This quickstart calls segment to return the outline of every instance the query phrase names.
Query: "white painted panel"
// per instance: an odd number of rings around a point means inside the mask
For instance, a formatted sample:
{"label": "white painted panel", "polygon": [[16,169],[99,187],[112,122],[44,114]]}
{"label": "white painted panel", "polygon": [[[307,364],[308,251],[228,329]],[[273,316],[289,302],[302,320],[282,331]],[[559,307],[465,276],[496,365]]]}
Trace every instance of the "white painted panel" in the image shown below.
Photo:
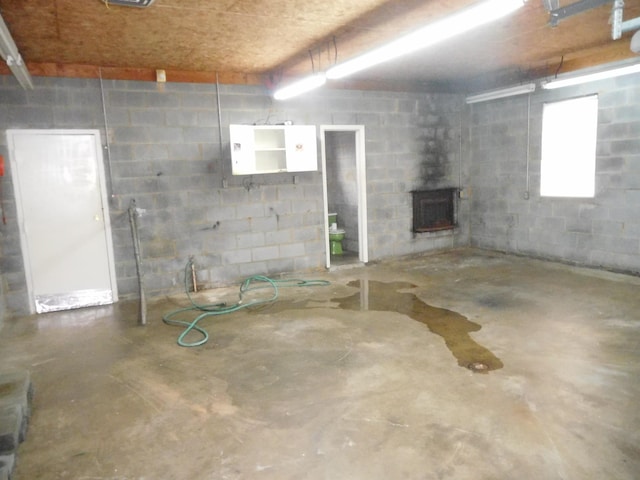
{"label": "white painted panel", "polygon": [[117,300],[108,214],[104,185],[99,135],[97,131],[8,131],[12,166],[21,231],[23,251],[31,298],[39,312],[110,303]]}
{"label": "white painted panel", "polygon": [[312,125],[298,125],[294,126],[285,126],[286,137],[285,137],[287,154],[286,157],[287,171],[292,172],[317,171],[317,149],[316,128]]}

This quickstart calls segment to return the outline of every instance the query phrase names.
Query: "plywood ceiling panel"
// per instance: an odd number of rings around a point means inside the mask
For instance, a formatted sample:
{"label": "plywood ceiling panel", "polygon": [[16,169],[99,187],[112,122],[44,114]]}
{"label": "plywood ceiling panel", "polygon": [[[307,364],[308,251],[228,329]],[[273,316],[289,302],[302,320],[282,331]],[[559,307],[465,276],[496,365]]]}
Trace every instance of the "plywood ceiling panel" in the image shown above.
{"label": "plywood ceiling panel", "polygon": [[[475,2],[471,0],[230,0],[158,0],[146,9],[108,5],[99,0],[0,0],[0,12],[8,25],[24,58],[32,65],[56,64],[65,71],[73,70],[70,64],[127,69],[161,69],[186,72],[238,72],[244,75],[276,78],[306,75],[314,69],[323,69]],[[357,75],[358,80],[417,85],[454,85],[462,89],[483,83],[512,81],[555,70],[563,58],[563,69],[568,69],[634,57],[629,48],[630,32],[617,42],[611,39],[609,20],[612,5],[607,4],[575,16],[552,28],[542,0],[530,0],[521,10],[507,18],[431,48]],[[625,19],[640,17],[640,1],[626,1]],[[562,7],[573,2],[562,0]]]}

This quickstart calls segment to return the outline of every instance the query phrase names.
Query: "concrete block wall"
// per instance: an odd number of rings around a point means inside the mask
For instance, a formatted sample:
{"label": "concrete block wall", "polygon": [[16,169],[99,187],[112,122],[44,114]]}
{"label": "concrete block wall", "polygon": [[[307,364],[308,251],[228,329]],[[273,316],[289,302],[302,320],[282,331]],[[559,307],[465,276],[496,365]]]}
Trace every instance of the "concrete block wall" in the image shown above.
{"label": "concrete block wall", "polygon": [[[422,187],[455,186],[466,181],[464,166],[461,161],[460,132],[464,110],[464,98],[458,95],[420,94],[369,91],[331,90],[327,89],[314,92],[279,105],[282,119],[295,112],[304,112],[304,117],[312,124],[365,125],[369,260],[425,252],[468,244],[468,202],[459,202],[459,227],[453,231],[416,234],[412,233],[412,214],[411,191]],[[426,156],[430,145],[441,150],[438,160],[448,163],[430,173],[424,166],[430,162]],[[438,137],[437,147],[430,140],[434,135]]]}
{"label": "concrete block wall", "polygon": [[[322,237],[322,198],[317,186],[321,174],[315,172],[299,174],[294,185],[292,175],[264,175],[233,177],[230,171],[228,128],[229,123],[264,123],[269,115],[270,99],[258,88],[221,86],[220,97],[223,126],[220,138],[216,85],[172,84],[158,86],[152,83],[110,81],[105,85],[113,183],[114,246],[117,250],[119,288],[126,293],[135,292],[135,267],[130,254],[131,234],[125,211],[133,197],[142,213],[139,219],[146,287],[152,294],[183,289],[183,269],[188,258],[194,256],[200,288],[229,284],[254,274],[274,275],[281,272],[304,271],[321,267]],[[294,123],[302,123],[295,116]]]}
{"label": "concrete block wall", "polygon": [[5,159],[5,177],[1,178],[3,193],[3,205],[7,223],[0,225],[0,278],[6,317],[28,313],[28,300],[16,212],[15,194],[11,180],[11,160],[7,147],[6,129],[81,128],[99,128],[102,124],[102,110],[100,101],[100,90],[98,82],[81,79],[35,79],[37,87],[33,90],[25,91],[17,83],[13,77],[0,75],[0,153]]}
{"label": "concrete block wall", "polygon": [[[468,114],[468,145],[472,198],[471,243],[476,246],[589,266],[640,273],[640,84],[635,75],[570,88],[536,92],[531,98],[531,112],[528,116],[528,98],[524,96],[471,105]],[[540,165],[542,110],[544,102],[556,101],[590,94],[598,94],[599,102],[596,163],[596,191],[594,199],[540,197]],[[529,155],[529,199],[524,199],[527,188],[527,151]]]}
{"label": "concrete block wall", "polygon": [[[423,184],[426,123],[460,117],[461,97],[404,93],[325,90],[288,102],[274,103],[265,88],[253,86],[220,85],[220,113],[216,85],[141,82],[85,79],[34,78],[35,90],[23,91],[11,76],[0,76],[0,131],[15,128],[99,128],[105,147],[105,160],[118,288],[121,300],[137,297],[137,282],[127,210],[133,198],[141,212],[139,220],[145,286],[149,296],[183,291],[184,265],[193,255],[201,287],[233,284],[252,274],[276,275],[281,272],[311,272],[324,266],[324,222],[321,171],[292,174],[232,176],[230,170],[228,124],[275,124],[289,119],[297,124],[365,124],[369,207],[369,257],[373,260],[394,255],[421,252],[467,242],[463,228],[438,236],[416,236],[411,233],[411,207],[409,191]],[[10,176],[6,176],[3,184],[9,224],[0,226],[0,277],[6,314],[12,316],[28,313],[26,285]],[[453,120],[450,127],[436,133],[451,152],[443,152],[451,164],[440,170],[435,183],[457,182],[459,122]],[[4,133],[0,138],[0,151],[10,163]]]}
{"label": "concrete block wall", "polygon": [[380,152],[367,157],[367,178],[368,188],[370,249],[381,252],[383,256],[412,254],[464,245],[468,245],[468,205],[460,201],[458,207],[458,226],[457,230],[428,233],[412,233],[412,200],[410,192],[414,190],[447,187],[457,187],[467,181],[461,169],[460,127],[463,104],[460,96],[427,95],[419,100],[408,96],[400,105],[402,114],[397,115],[398,123],[388,123],[384,117],[374,131],[367,130],[367,152],[371,150],[369,146],[370,140]]}

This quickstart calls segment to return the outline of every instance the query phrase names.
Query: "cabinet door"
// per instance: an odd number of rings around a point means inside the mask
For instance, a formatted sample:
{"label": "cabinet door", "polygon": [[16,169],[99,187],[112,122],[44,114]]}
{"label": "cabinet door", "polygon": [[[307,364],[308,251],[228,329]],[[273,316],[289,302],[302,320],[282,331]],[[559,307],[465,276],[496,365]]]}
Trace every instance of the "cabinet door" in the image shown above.
{"label": "cabinet door", "polygon": [[251,174],[255,173],[256,168],[255,163],[255,151],[254,128],[248,125],[230,125],[230,144],[232,167],[232,174],[236,175]]}
{"label": "cabinet door", "polygon": [[315,126],[301,125],[285,126],[286,162],[288,172],[317,171],[317,147],[316,130]]}

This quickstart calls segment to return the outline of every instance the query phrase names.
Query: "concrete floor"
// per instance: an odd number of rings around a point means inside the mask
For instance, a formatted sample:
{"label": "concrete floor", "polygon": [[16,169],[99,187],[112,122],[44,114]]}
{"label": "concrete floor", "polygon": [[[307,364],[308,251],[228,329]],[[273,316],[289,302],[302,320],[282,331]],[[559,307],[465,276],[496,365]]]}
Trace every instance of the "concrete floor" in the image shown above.
{"label": "concrete floor", "polygon": [[[281,300],[271,306],[202,320],[212,339],[200,348],[182,348],[175,344],[181,329],[161,323],[160,315],[186,304],[184,295],[151,304],[147,327],[136,326],[136,303],[36,316],[5,323],[0,342],[0,361],[4,368],[29,369],[35,386],[34,411],[26,442],[19,449],[17,479],[119,479],[123,480],[206,479],[638,479],[640,470],[640,278],[473,250],[461,250],[303,277],[330,279],[331,286],[281,289]],[[199,301],[236,300],[237,287],[198,294]],[[479,373],[467,366],[479,361]]]}

